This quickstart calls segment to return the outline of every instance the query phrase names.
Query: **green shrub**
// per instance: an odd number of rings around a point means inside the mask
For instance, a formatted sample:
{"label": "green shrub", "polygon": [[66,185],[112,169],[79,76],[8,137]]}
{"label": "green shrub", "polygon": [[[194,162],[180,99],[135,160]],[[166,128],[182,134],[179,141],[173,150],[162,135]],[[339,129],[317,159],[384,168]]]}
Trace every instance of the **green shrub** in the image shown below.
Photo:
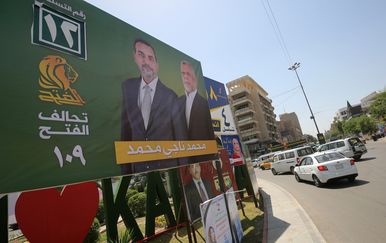
{"label": "green shrub", "polygon": [[104,224],[105,220],[105,216],[104,207],[103,201],[102,200],[99,204],[96,215],[96,217],[98,220],[100,224]]}
{"label": "green shrub", "polygon": [[129,198],[136,194],[138,194],[138,191],[133,189],[128,189],[127,193],[126,194],[126,200],[127,200],[131,199]]}
{"label": "green shrub", "polygon": [[100,238],[100,234],[99,230],[100,228],[100,224],[97,218],[94,218],[94,220],[87,235],[86,236],[83,242],[86,243],[94,243],[98,242],[99,238]]}
{"label": "green shrub", "polygon": [[162,215],[155,218],[155,226],[158,228],[166,228],[167,224],[167,222],[164,215]]}
{"label": "green shrub", "polygon": [[128,201],[128,204],[130,208],[132,213],[133,213],[134,217],[141,217],[145,215],[146,205],[146,193],[142,192],[140,193],[138,193],[130,197]]}
{"label": "green shrub", "polygon": [[132,231],[125,230],[123,233],[119,233],[118,239],[114,241],[110,239],[108,239],[108,243],[127,243],[132,242],[133,237],[132,236]]}

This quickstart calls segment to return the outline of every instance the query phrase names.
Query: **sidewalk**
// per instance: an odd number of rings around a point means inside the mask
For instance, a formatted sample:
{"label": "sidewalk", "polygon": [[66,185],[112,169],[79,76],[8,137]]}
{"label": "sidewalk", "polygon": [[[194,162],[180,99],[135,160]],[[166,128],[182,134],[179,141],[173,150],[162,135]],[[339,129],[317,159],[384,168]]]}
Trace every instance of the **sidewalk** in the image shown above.
{"label": "sidewalk", "polygon": [[265,228],[265,242],[269,243],[272,242],[292,242],[301,243],[318,242],[322,243],[326,242],[306,212],[293,196],[288,192],[279,186],[263,179],[259,179],[259,184],[264,202],[264,212],[266,217]]}

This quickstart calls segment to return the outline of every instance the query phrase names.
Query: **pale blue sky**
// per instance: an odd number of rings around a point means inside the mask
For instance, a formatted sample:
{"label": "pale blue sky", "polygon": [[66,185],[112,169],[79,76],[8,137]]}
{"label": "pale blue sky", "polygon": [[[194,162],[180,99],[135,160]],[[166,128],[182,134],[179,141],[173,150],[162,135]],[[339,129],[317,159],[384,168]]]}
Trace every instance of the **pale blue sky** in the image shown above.
{"label": "pale blue sky", "polygon": [[[86,1],[193,57],[201,62],[204,75],[210,78],[224,83],[245,75],[249,75],[266,90],[273,101],[276,115],[286,112],[297,112],[304,133],[316,135],[316,131],[304,98],[299,88],[285,94],[283,92],[296,88],[298,84],[295,74],[288,70],[290,63],[283,53],[260,0],[231,1],[227,0],[196,0],[192,1],[164,0],[135,1],[111,0],[88,0]],[[346,99],[352,104],[360,103],[360,99],[374,91],[383,90],[386,85],[386,2],[381,0],[357,1],[343,0],[335,1],[331,0],[319,1],[301,0],[283,1],[275,0],[269,2],[274,13],[289,52],[294,62],[300,62],[301,66],[298,71],[321,132],[328,130],[335,112],[346,105]]]}

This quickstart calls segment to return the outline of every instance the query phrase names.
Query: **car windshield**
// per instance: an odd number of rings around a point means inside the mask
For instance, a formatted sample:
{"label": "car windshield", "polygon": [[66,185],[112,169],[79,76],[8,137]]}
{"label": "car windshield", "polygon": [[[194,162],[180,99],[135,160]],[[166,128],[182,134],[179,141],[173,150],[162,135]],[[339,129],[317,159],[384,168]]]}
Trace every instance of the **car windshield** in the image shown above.
{"label": "car windshield", "polygon": [[297,150],[297,152],[298,156],[302,157],[303,156],[309,155],[313,153],[313,151],[311,147],[307,147]]}
{"label": "car windshield", "polygon": [[322,163],[330,161],[344,158],[344,156],[342,154],[338,153],[328,153],[326,154],[315,156],[315,159],[319,162],[317,163]]}

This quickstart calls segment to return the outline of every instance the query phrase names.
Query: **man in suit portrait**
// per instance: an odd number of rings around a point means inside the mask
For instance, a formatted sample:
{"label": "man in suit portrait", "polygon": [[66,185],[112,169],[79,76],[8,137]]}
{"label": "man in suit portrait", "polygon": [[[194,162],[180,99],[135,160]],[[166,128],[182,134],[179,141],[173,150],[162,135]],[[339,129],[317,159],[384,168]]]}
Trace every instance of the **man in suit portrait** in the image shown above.
{"label": "man in suit portrait", "polygon": [[200,203],[204,202],[214,197],[213,195],[210,183],[208,180],[201,178],[201,167],[199,163],[195,164],[190,164],[188,168],[189,172],[192,177],[192,181],[185,185],[185,189],[186,199],[188,206],[191,223],[197,219],[200,218]]}
{"label": "man in suit portrait", "polygon": [[[140,39],[136,39],[133,45],[133,57],[140,73],[139,77],[128,79],[122,83],[123,99],[121,126],[121,141],[146,141],[169,140],[175,140],[174,132],[172,124],[172,108],[177,98],[176,94],[162,83],[158,76],[159,65],[154,48],[147,41]],[[137,173],[157,169],[177,166],[177,159],[168,159],[166,160],[131,163],[121,165],[121,170],[122,174]]]}
{"label": "man in suit portrait", "polygon": [[[176,136],[176,140],[215,140],[211,117],[207,100],[198,93],[198,81],[192,64],[184,60],[180,62],[180,67],[182,83],[184,87],[184,94],[178,98],[174,109],[175,111],[174,120],[175,118]],[[212,160],[217,157],[213,155],[202,155],[189,158],[189,163],[196,163],[196,162]]]}

